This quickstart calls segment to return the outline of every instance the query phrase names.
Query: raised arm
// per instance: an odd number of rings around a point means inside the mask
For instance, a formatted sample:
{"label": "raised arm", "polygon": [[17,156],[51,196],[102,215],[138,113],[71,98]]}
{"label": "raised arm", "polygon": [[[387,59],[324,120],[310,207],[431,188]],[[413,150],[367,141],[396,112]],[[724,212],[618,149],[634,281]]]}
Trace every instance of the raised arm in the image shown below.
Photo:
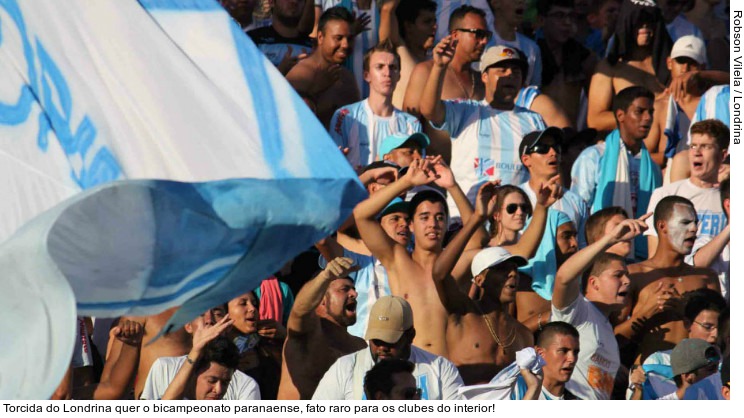
{"label": "raised arm", "polygon": [[590,266],[596,256],[603,252],[608,248],[620,241],[629,241],[641,234],[648,228],[644,220],[653,214],[649,212],[637,219],[627,219],[619,224],[611,231],[595,242],[576,253],[563,263],[556,275],[552,299],[552,305],[558,309],[562,309],[574,302],[580,293],[580,277],[585,269]]}
{"label": "raised arm", "polygon": [[574,124],[568,117],[562,107],[549,96],[545,94],[539,94],[534,100],[531,106],[530,110],[540,114],[543,118],[547,126],[555,126],[561,128],[565,128],[569,127],[573,128]]}
{"label": "raised arm", "polygon": [[487,182],[479,189],[476,201],[476,211],[465,223],[463,227],[454,237],[436,260],[432,272],[432,276],[441,302],[450,313],[459,313],[464,311],[468,299],[466,295],[460,291],[451,273],[462,254],[464,249],[474,234],[493,213],[495,206],[497,182]]}
{"label": "raised arm", "polygon": [[396,197],[416,186],[426,184],[436,179],[436,175],[431,167],[430,161],[424,160],[413,160],[405,176],[380,190],[356,206],[353,213],[360,235],[372,254],[383,263],[388,270],[393,269],[396,254],[406,253],[405,249],[390,238],[376,219],[377,215]]}
{"label": "raised arm", "polygon": [[694,264],[697,267],[710,267],[712,263],[716,260],[726,246],[730,241],[730,223],[716,236],[703,246],[698,249],[693,256]]}
{"label": "raised arm", "polygon": [[140,351],[142,339],[144,332],[144,326],[140,323],[128,320],[122,320],[118,325],[111,330],[110,337],[115,338],[122,343],[116,358],[109,359],[106,363],[104,367],[109,370],[106,374],[106,380],[102,379],[95,389],[93,395],[93,399],[98,400],[114,400],[123,398],[135,375],[139,361]]}
{"label": "raised arm", "polygon": [[305,0],[303,8],[302,14],[298,23],[297,28],[301,35],[310,35],[314,32],[314,28],[316,24],[316,20],[315,7],[314,0]]}
{"label": "raised arm", "polygon": [[190,376],[196,372],[194,365],[200,358],[206,345],[217,337],[226,329],[231,326],[233,322],[229,317],[229,315],[225,315],[216,325],[203,325],[194,330],[192,348],[187,357],[171,382],[163,395],[162,400],[178,400],[183,399]]}
{"label": "raised arm", "polygon": [[548,208],[559,199],[563,193],[563,189],[561,184],[560,175],[556,175],[549,180],[546,184],[541,184],[536,194],[536,203],[530,224],[526,229],[524,233],[516,244],[504,247],[513,255],[519,255],[528,259],[532,258],[537,250],[544,234],[547,218]]}
{"label": "raised arm", "polygon": [[388,39],[397,47],[402,45],[403,43],[400,37],[397,18],[396,15],[396,10],[401,0],[383,0],[380,10],[380,15],[379,17],[380,21],[378,37],[379,39],[379,43],[381,43]]}
{"label": "raised arm", "polygon": [[447,68],[449,64],[453,59],[455,50],[454,43],[451,36],[446,36],[433,48],[433,64],[420,99],[420,113],[427,119],[436,125],[442,125],[445,120],[445,106],[441,99],[443,86]]}
{"label": "raised arm", "polygon": [[290,337],[298,336],[308,334],[314,327],[319,325],[319,320],[314,310],[319,306],[325,294],[328,287],[332,281],[340,278],[347,277],[349,273],[356,271],[360,268],[354,264],[352,259],[340,257],[329,262],[325,269],[303,286],[296,298],[287,323],[287,330]]}

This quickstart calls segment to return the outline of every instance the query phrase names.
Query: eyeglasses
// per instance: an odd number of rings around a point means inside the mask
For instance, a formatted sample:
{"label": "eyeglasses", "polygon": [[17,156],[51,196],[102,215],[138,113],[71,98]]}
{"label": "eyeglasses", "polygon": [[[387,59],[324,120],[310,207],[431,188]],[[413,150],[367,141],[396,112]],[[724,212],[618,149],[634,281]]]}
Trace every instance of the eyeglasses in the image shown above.
{"label": "eyeglasses", "polygon": [[712,324],[708,323],[703,323],[696,321],[694,321],[694,323],[700,326],[707,331],[709,331],[709,332],[717,329],[717,325]]}
{"label": "eyeglasses", "polygon": [[476,38],[481,39],[490,39],[492,36],[492,32],[487,30],[479,29],[457,28],[456,31],[465,32],[471,33],[475,35]]}
{"label": "eyeglasses", "polygon": [[509,215],[514,214],[517,210],[518,207],[523,213],[527,213],[531,210],[531,206],[529,204],[523,203],[519,204],[513,203],[506,205],[506,211]]}
{"label": "eyeglasses", "polygon": [[418,388],[409,387],[404,390],[402,394],[404,399],[407,400],[419,400],[421,397],[422,393],[422,389]]}
{"label": "eyeglasses", "polygon": [[543,155],[548,153],[551,148],[555,150],[560,155],[561,151],[559,144],[555,143],[553,144],[537,143],[531,147],[527,148],[523,154],[528,154],[537,153]]}

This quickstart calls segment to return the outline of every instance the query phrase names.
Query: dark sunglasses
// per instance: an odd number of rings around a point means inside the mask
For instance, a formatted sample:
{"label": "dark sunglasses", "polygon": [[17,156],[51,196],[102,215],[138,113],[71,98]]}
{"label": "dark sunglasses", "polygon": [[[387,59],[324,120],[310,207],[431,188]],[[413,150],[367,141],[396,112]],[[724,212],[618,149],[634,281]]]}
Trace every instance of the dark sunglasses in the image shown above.
{"label": "dark sunglasses", "polygon": [[473,34],[479,39],[490,39],[492,36],[492,32],[487,30],[478,29],[458,28],[457,27],[456,31],[472,33]]}
{"label": "dark sunglasses", "polygon": [[525,151],[525,154],[529,154],[536,153],[543,155],[548,153],[551,147],[558,153],[562,153],[559,144],[554,143],[549,145],[544,143],[537,143]]}
{"label": "dark sunglasses", "polygon": [[513,203],[506,205],[506,211],[509,215],[514,214],[517,210],[517,208],[522,209],[520,210],[524,213],[529,213],[530,208],[532,207],[528,204],[524,203],[520,204]]}
{"label": "dark sunglasses", "polygon": [[407,400],[417,400],[421,398],[422,390],[423,389],[417,388],[406,388],[403,392],[402,394],[404,399]]}

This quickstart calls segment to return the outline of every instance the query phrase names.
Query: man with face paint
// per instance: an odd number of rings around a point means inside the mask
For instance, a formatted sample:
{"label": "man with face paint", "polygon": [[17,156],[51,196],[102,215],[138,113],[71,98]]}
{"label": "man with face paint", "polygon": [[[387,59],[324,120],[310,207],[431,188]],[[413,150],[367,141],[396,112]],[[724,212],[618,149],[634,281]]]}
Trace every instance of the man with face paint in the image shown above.
{"label": "man with face paint", "polygon": [[310,399],[320,379],[337,358],[358,350],[366,345],[363,339],[348,334],[346,328],[356,322],[357,293],[354,288],[354,282],[350,275],[358,270],[350,258],[337,258],[328,263],[327,267],[314,278],[305,284],[297,296],[287,324],[287,337],[283,352],[281,377],[278,394],[278,400]]}
{"label": "man with face paint", "polygon": [[[627,292],[630,282],[625,261],[621,256],[603,252],[618,242],[632,240],[646,229],[645,219],[652,214],[647,214],[637,219],[626,219],[601,238],[567,259],[557,272],[552,296],[551,321],[563,321],[575,326],[579,332],[581,349],[570,381],[566,384],[566,388],[581,399],[610,399],[616,374],[620,366],[620,354],[608,316],[625,304]],[[583,296],[580,283],[583,279],[584,285]]]}
{"label": "man with face paint", "polygon": [[355,19],[347,9],[338,6],[326,10],[320,18],[317,36],[317,47],[310,56],[298,62],[286,75],[287,80],[300,96],[312,105],[316,110],[316,115],[324,127],[328,127],[333,113],[342,106],[359,101],[360,93],[352,73],[342,66],[346,59],[351,56],[354,48],[354,35],[351,29]]}
{"label": "man with face paint", "polygon": [[[465,191],[470,201],[474,202],[479,187],[486,182],[499,179],[505,184],[520,184],[527,180],[528,174],[520,161],[519,150],[522,139],[527,133],[545,129],[545,123],[539,114],[515,105],[514,101],[521,87],[527,64],[519,50],[510,47],[498,46],[489,48],[483,56],[480,63],[481,79],[486,86],[485,101],[442,100],[442,84],[455,52],[452,37],[447,36],[434,49],[434,63],[421,99],[421,111],[433,127],[448,132],[451,138],[452,168],[457,180]],[[451,213],[456,215],[451,198],[448,202]]]}
{"label": "man with face paint", "polygon": [[615,118],[612,110],[613,98],[617,93],[630,86],[641,86],[656,94],[662,92],[669,81],[670,75],[666,65],[666,60],[671,50],[673,43],[666,30],[661,12],[652,0],[624,0],[615,27],[615,34],[610,43],[607,59],[601,61],[597,66],[590,83],[588,98],[587,125],[599,131],[608,131],[615,128]]}
{"label": "man with face paint", "polygon": [[691,291],[703,288],[713,289],[720,292],[719,282],[715,272],[707,268],[695,267],[685,263],[685,257],[692,252],[698,229],[698,222],[693,204],[687,199],[677,196],[668,196],[660,200],[654,210],[654,225],[660,241],[654,256],[647,260],[627,267],[632,279],[627,302],[620,316],[628,319],[614,328],[620,344],[625,347],[625,354],[629,353],[634,342],[638,342],[638,357],[635,364],[640,364],[652,353],[671,347],[688,336],[680,309],[679,296]]}
{"label": "man with face paint", "polygon": [[435,355],[412,344],[417,331],[414,327],[414,313],[410,305],[404,298],[396,296],[385,296],[376,302],[370,314],[370,319],[364,338],[369,341],[369,346],[340,358],[332,365],[320,382],[313,396],[313,400],[355,400],[366,399],[364,381],[368,371],[381,362],[393,360],[407,360],[413,363],[413,375],[421,400],[457,400],[462,399],[457,390],[464,384],[454,364],[443,357]]}

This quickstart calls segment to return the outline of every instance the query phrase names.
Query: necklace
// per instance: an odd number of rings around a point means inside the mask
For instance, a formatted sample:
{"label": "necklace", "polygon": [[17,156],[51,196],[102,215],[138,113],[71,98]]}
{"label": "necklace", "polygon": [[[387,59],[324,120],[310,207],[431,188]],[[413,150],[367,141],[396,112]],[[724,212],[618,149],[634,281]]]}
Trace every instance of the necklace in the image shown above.
{"label": "necklace", "polygon": [[506,355],[506,349],[514,343],[516,339],[516,326],[512,328],[511,332],[507,336],[503,342],[499,337],[487,315],[483,313],[480,307],[476,304],[478,310],[485,321],[491,335],[494,340],[498,346],[502,348],[503,354]]}
{"label": "necklace", "polygon": [[467,91],[467,90],[463,84],[462,83],[459,77],[450,66],[446,67],[451,71],[457,83],[461,89],[463,93],[463,94],[467,96],[467,99],[472,99],[474,94],[475,83],[475,79],[472,70],[468,70],[470,74],[471,78],[471,90],[469,95]]}

